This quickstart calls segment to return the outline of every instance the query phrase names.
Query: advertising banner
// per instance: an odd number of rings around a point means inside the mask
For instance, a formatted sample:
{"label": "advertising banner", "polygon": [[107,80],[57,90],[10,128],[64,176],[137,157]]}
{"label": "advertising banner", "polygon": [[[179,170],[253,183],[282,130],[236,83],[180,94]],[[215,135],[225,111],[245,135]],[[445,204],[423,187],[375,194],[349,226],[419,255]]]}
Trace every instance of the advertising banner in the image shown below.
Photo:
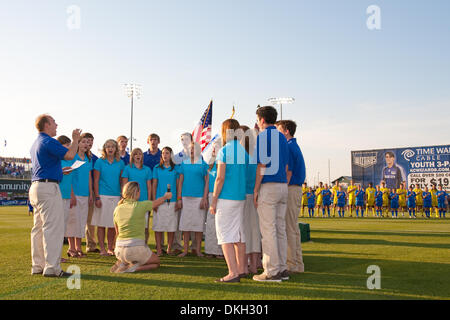
{"label": "advertising banner", "polygon": [[355,183],[360,183],[366,188],[371,181],[376,186],[384,179],[387,188],[398,188],[401,182],[405,181],[408,188],[410,184],[419,185],[422,189],[427,185],[430,189],[433,184],[442,184],[444,190],[450,191],[450,145],[444,145],[440,146],[433,146],[401,148],[371,150],[355,151],[351,151],[352,167],[352,177]]}
{"label": "advertising banner", "polygon": [[0,206],[23,206],[27,205],[27,200],[0,200]]}
{"label": "advertising banner", "polygon": [[31,185],[31,181],[30,180],[10,179],[0,179],[0,192],[16,194],[27,194]]}

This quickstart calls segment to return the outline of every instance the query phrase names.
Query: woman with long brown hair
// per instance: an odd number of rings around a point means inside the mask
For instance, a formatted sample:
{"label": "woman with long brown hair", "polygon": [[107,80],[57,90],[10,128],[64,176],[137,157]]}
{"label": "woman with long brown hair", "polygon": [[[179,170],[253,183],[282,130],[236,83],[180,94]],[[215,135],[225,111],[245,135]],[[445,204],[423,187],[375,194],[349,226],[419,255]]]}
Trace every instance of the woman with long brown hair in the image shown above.
{"label": "woman with long brown hair", "polygon": [[240,278],[245,275],[246,263],[246,252],[243,222],[244,209],[246,197],[246,168],[248,161],[248,155],[237,139],[237,129],[239,129],[239,122],[234,119],[227,119],[222,124],[222,142],[224,145],[219,151],[217,157],[217,175],[212,199],[209,211],[216,216],[216,228],[218,243],[222,245],[222,248],[228,268],[228,274],[215,282],[240,282]]}
{"label": "woman with long brown hair", "polygon": [[[100,247],[100,255],[114,255],[115,235],[115,231],[113,219],[113,214],[121,195],[121,187],[120,178],[125,165],[120,158],[117,141],[110,139],[104,143],[102,151],[102,157],[97,160],[94,166],[94,183],[95,207],[92,219],[92,225],[97,227],[98,243]],[[105,248],[104,242],[105,238],[105,232],[107,232],[108,248],[108,252]]]}
{"label": "woman with long brown hair", "polygon": [[169,202],[160,206],[156,209],[153,210],[153,224],[152,228],[155,233],[155,238],[157,253],[158,257],[162,255],[162,245],[164,242],[164,232],[167,232],[168,243],[167,252],[169,255],[173,255],[173,247],[174,235],[178,228],[179,216],[176,206],[177,185],[179,178],[179,166],[175,165],[172,160],[173,152],[171,148],[166,146],[162,149],[160,163],[153,170],[153,198],[156,199],[162,197],[167,192],[169,188],[173,195]]}
{"label": "woman with long brown hair", "polygon": [[[152,169],[147,166],[143,164],[143,151],[139,148],[133,149],[129,158],[129,164],[125,166],[122,175],[122,185],[124,185],[130,181],[134,181],[138,182],[141,190],[140,195],[139,201],[151,200],[152,175]],[[146,227],[145,231],[146,239],[146,244],[149,236],[148,215],[149,216],[147,212],[146,219]]]}
{"label": "woman with long brown hair", "polygon": [[255,182],[257,165],[256,160],[253,156],[253,152],[255,147],[257,134],[254,129],[251,129],[246,126],[240,126],[240,128],[244,133],[240,140],[241,143],[244,147],[248,155],[250,160],[247,167],[246,184],[246,200],[244,210],[244,231],[246,242],[246,258],[249,262],[249,266],[246,265],[246,273],[250,272],[256,275],[258,267],[261,263],[261,234],[259,226],[259,221],[258,214],[253,202],[253,193]]}
{"label": "woman with long brown hair", "polygon": [[209,177],[207,172],[208,166],[201,156],[201,148],[198,144],[192,141],[190,151],[191,155],[190,159],[183,161],[180,166],[180,178],[177,191],[177,200],[181,200],[179,205],[182,209],[180,218],[179,229],[183,232],[184,246],[184,252],[179,255],[181,258],[187,254],[189,249],[190,233],[195,231],[195,251],[198,256],[204,256],[201,252],[201,245],[205,222],[205,213],[207,209],[208,199],[208,191]]}

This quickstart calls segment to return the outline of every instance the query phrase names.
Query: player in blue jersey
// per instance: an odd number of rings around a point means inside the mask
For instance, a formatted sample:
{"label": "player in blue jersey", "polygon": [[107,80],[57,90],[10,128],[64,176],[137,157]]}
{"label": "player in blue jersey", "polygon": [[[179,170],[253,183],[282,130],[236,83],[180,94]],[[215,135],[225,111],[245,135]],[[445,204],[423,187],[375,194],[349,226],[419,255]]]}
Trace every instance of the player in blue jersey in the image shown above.
{"label": "player in blue jersey", "polygon": [[423,204],[424,212],[427,218],[430,218],[431,214],[432,198],[431,192],[429,192],[428,188],[426,185],[424,192],[422,192]]}
{"label": "player in blue jersey", "polygon": [[359,211],[361,211],[361,217],[364,217],[364,206],[365,192],[361,185],[358,185],[358,189],[355,191],[356,203],[356,217],[359,217]]}
{"label": "player in blue jersey", "polygon": [[315,203],[316,199],[315,199],[316,197],[315,192],[311,189],[313,188],[309,187],[307,195],[308,209],[309,217],[312,218],[314,214]]}
{"label": "player in blue jersey", "polygon": [[438,188],[438,190],[436,194],[437,196],[438,203],[439,217],[442,218],[442,217],[445,218],[446,212],[446,206],[445,201],[449,196],[446,191],[443,190],[443,187],[441,183]]}
{"label": "player in blue jersey", "polygon": [[406,176],[402,167],[396,164],[395,159],[395,155],[392,151],[385,152],[386,167],[383,168],[381,180],[386,181],[386,187],[390,189],[395,188],[395,189],[400,188],[403,181],[406,181]]}
{"label": "player in blue jersey", "polygon": [[397,193],[395,188],[393,188],[392,190],[391,188],[390,198],[390,202],[392,218],[394,218],[394,212],[395,214],[395,218],[398,218],[399,199],[399,195]]}
{"label": "player in blue jersey", "polygon": [[[416,218],[415,210],[416,208],[416,194],[413,190],[413,186],[411,186],[410,185],[409,190],[407,193],[407,202],[408,210],[410,218],[412,218],[412,217]],[[413,217],[412,215],[413,213]]]}
{"label": "player in blue jersey", "polygon": [[376,188],[375,196],[375,200],[376,216],[378,217],[382,217],[383,199],[383,193],[381,190],[379,185],[377,185]]}
{"label": "player in blue jersey", "polygon": [[339,186],[339,190],[337,193],[337,201],[338,211],[339,217],[344,217],[345,213],[346,198],[347,196],[345,192],[343,191],[342,186]]}
{"label": "player in blue jersey", "polygon": [[330,217],[330,210],[332,193],[329,189],[328,184],[325,184],[325,187],[323,191],[322,189],[322,209],[323,217],[325,217],[325,209],[327,209],[328,217]]}

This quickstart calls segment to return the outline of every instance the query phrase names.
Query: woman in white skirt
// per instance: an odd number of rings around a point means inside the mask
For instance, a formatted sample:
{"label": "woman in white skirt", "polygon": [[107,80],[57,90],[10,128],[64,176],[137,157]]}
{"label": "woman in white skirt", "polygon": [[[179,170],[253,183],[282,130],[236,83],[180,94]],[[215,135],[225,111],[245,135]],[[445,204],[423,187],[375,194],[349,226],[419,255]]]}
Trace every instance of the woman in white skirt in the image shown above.
{"label": "woman in white skirt", "polygon": [[[132,181],[138,182],[140,187],[140,197],[139,201],[151,200],[152,192],[152,180],[153,172],[151,168],[143,164],[143,153],[140,148],[136,148],[132,150],[130,157],[129,164],[125,166],[122,175],[122,185],[124,186],[127,182]],[[148,243],[149,233],[149,228],[148,223],[149,213],[146,214],[145,237],[145,243]]]}
{"label": "woman in white skirt", "polygon": [[201,252],[201,245],[205,222],[205,213],[208,205],[209,177],[207,172],[208,166],[206,162],[201,158],[201,149],[199,145],[193,142],[190,148],[191,155],[190,159],[183,161],[180,166],[180,177],[177,190],[177,200],[179,200],[178,206],[181,207],[181,213],[179,226],[179,230],[183,232],[184,250],[178,257],[183,257],[189,252],[190,231],[195,233],[195,249],[197,256],[204,256]]}
{"label": "woman in white skirt", "polygon": [[222,248],[228,268],[228,274],[215,282],[240,282],[240,278],[245,276],[245,266],[247,263],[245,259],[246,252],[244,231],[243,224],[243,218],[246,195],[246,169],[248,161],[248,155],[237,139],[237,133],[236,131],[239,127],[239,122],[234,119],[228,119],[222,123],[222,140],[225,145],[219,150],[216,161],[217,163],[217,175],[211,205],[209,209],[211,213],[216,215],[215,221],[218,243],[222,245]]}
{"label": "woman in white skirt", "polygon": [[252,158],[254,149],[256,144],[256,138],[257,134],[253,132],[253,130],[246,126],[239,126],[245,134],[241,139],[240,142],[244,147],[249,156],[249,163],[247,167],[246,184],[246,199],[244,213],[244,231],[246,242],[246,261],[248,261],[248,265],[246,264],[246,273],[251,272],[249,273],[258,274],[258,267],[261,262],[261,254],[262,250],[261,243],[261,233],[260,231],[258,214],[253,202],[253,194],[255,182],[257,165],[255,158]]}
{"label": "woman in white skirt", "polygon": [[173,195],[169,202],[161,205],[157,208],[153,208],[153,224],[152,228],[155,233],[155,238],[157,254],[158,256],[162,256],[162,245],[164,242],[164,232],[167,232],[167,244],[168,242],[167,252],[169,255],[173,255],[173,249],[174,235],[178,228],[178,214],[176,211],[176,190],[179,177],[179,166],[175,165],[172,159],[173,153],[171,147],[164,147],[161,152],[160,164],[153,169],[153,185],[152,189],[153,195],[153,199],[157,199],[163,197],[165,193],[170,191]]}
{"label": "woman in white skirt", "polygon": [[[205,249],[205,253],[209,259],[214,257],[220,259],[224,258],[221,246],[218,242],[215,223],[215,215],[211,214],[208,209],[206,222],[205,243],[204,247]],[[212,203],[212,199],[217,172],[217,167],[215,162],[216,156],[216,150],[219,151],[220,147],[219,143],[213,145],[212,156],[211,158],[208,172],[209,176],[209,194],[208,199],[209,203]]]}
{"label": "woman in white skirt", "polygon": [[74,232],[73,235],[75,242],[75,248],[76,252],[79,257],[85,257],[86,255],[82,250],[81,242],[82,238],[85,238],[85,231],[88,217],[89,203],[93,204],[93,196],[92,185],[91,170],[93,169],[91,155],[89,149],[88,138],[82,135],[80,138],[78,150],[74,160],[84,162],[82,166],[74,170],[73,175],[72,189],[76,199],[76,205],[73,210],[76,217],[76,221],[72,228]]}
{"label": "woman in white skirt", "polygon": [[[100,255],[114,255],[115,237],[115,228],[113,220],[113,213],[120,199],[121,191],[120,177],[125,166],[124,162],[120,158],[117,141],[110,139],[104,143],[102,151],[102,157],[95,162],[94,169],[94,183],[95,207],[91,223],[93,226],[97,226],[98,243],[100,247]],[[105,249],[105,234],[107,231],[108,250]]]}

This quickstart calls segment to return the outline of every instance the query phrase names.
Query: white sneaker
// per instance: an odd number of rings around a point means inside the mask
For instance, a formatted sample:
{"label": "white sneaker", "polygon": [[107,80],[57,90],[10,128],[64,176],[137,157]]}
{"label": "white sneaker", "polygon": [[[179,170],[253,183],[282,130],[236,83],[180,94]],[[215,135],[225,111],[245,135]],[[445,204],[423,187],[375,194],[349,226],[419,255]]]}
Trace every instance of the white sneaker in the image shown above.
{"label": "white sneaker", "polygon": [[140,265],[139,263],[134,263],[136,264],[133,264],[128,268],[123,271],[123,273],[134,273],[136,270]]}

